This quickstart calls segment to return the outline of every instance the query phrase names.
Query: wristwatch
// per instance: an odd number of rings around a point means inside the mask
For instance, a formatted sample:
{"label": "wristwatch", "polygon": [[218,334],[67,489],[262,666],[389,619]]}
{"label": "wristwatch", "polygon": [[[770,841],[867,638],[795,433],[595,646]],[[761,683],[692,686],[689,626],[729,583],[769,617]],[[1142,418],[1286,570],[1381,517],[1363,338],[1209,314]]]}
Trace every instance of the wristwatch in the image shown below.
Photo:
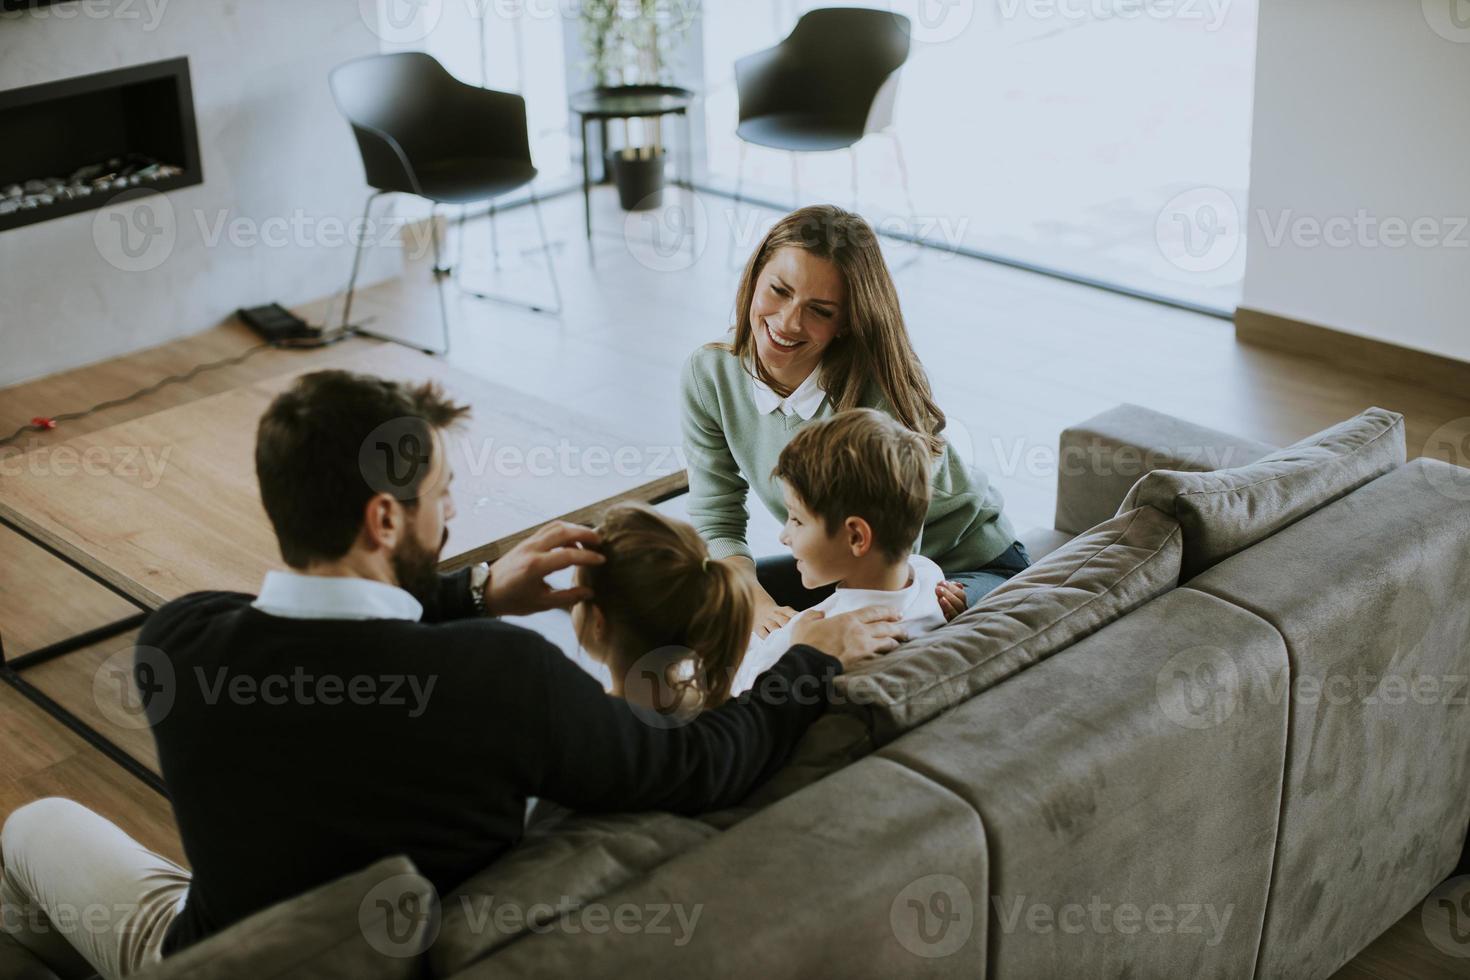
{"label": "wristwatch", "polygon": [[490,578],[490,567],[488,562],[482,562],[470,567],[469,583],[470,597],[477,614],[481,616],[489,615],[485,597],[485,590]]}

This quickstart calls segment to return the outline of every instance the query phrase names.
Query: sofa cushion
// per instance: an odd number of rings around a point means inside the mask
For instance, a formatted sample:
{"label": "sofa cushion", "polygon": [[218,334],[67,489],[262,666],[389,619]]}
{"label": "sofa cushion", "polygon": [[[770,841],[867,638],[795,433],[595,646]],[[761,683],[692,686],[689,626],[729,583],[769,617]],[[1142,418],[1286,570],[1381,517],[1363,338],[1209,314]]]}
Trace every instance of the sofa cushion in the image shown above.
{"label": "sofa cushion", "polygon": [[674,857],[714,836],[718,832],[706,823],[665,813],[600,815],[571,814],[559,820],[533,826],[521,843],[486,869],[469,879],[444,901],[442,929],[428,956],[433,975],[447,978],[521,936],[618,889]]}
{"label": "sofa cushion", "polygon": [[227,980],[248,976],[257,980],[336,976],[383,980],[419,977],[423,950],[432,942],[439,923],[436,891],[407,858],[398,855],[253,914],[228,929],[163,960],[160,964],[135,976],[140,980]]}
{"label": "sofa cushion", "polygon": [[881,744],[973,696],[1093,632],[1176,585],[1180,570],[1181,538],[1178,522],[1153,507],[1141,507],[1102,523],[1017,574],[946,626],[903,645],[896,652],[834,678],[836,710],[858,714],[866,720],[875,744]]}
{"label": "sofa cushion", "polygon": [[1404,463],[1406,455],[1403,415],[1376,407],[1244,466],[1205,472],[1157,470],[1142,476],[1126,496],[1119,513],[1148,504],[1176,517],[1183,529],[1184,549],[1182,577],[1186,580]]}

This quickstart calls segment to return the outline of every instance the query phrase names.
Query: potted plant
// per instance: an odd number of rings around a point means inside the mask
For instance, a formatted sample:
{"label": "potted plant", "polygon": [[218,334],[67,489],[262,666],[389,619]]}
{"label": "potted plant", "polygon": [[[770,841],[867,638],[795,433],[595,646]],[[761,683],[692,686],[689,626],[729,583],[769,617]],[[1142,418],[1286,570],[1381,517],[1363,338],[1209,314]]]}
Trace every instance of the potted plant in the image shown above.
{"label": "potted plant", "polygon": [[[696,14],[700,0],[580,0],[581,37],[587,56],[586,66],[602,90],[633,89],[670,83],[676,48]],[[605,166],[618,186],[620,202],[625,210],[644,209],[660,206],[667,154],[662,143],[661,122],[657,117],[624,120],[623,147],[605,152]]]}

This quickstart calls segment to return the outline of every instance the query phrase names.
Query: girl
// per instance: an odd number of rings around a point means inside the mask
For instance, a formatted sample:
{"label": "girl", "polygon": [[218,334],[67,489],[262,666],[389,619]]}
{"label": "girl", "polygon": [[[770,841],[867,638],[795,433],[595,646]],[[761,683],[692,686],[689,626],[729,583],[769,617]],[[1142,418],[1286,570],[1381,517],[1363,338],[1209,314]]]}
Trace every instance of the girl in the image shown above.
{"label": "girl", "polygon": [[705,543],[693,527],[640,504],[622,504],[607,510],[599,527],[603,564],[578,567],[577,583],[591,588],[594,596],[573,608],[573,625],[582,648],[611,670],[613,694],[662,715],[683,718],[726,702],[752,632],[753,602],[750,586],[737,568],[711,559]]}

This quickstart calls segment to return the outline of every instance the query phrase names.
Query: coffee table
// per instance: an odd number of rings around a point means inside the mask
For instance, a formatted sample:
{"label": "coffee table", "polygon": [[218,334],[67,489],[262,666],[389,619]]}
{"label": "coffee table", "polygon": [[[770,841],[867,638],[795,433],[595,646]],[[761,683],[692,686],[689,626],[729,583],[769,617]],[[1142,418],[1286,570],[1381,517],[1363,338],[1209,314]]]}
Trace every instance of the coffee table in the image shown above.
{"label": "coffee table", "polygon": [[[24,670],[136,629],[147,612],[172,599],[199,590],[257,591],[265,571],[284,567],[258,495],[253,462],[256,423],[272,398],[295,380],[292,372],[43,447],[9,461],[0,486],[0,521],[135,605],[137,612],[111,624],[8,660],[0,648],[0,677],[160,792],[163,784],[154,773],[21,675]],[[457,400],[472,405],[471,419],[447,435],[455,509],[441,566],[446,572],[498,556],[550,519],[594,523],[605,508],[622,500],[662,501],[685,491],[688,482],[675,447],[648,444],[591,419],[482,379],[426,355],[394,345],[377,345],[346,353],[331,366],[402,380],[436,380]]]}

